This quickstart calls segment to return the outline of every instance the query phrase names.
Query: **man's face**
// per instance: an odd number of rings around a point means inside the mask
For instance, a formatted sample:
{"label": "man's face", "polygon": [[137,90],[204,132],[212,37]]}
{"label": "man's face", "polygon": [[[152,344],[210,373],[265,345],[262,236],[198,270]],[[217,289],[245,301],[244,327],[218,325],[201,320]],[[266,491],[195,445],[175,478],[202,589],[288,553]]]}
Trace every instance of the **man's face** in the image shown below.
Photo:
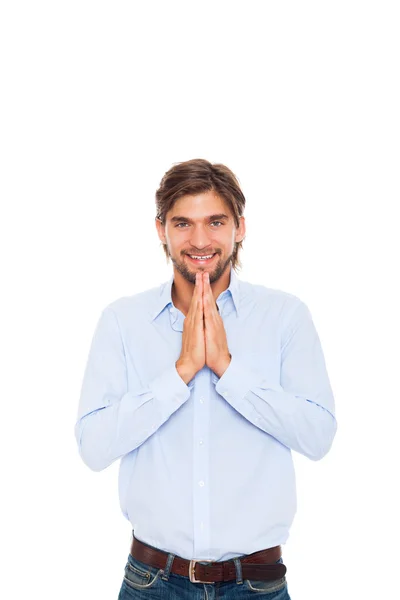
{"label": "man's face", "polygon": [[[231,261],[235,243],[243,239],[245,232],[244,216],[240,218],[240,227],[236,230],[233,216],[227,203],[212,190],[195,195],[188,195],[177,200],[171,210],[167,213],[165,226],[156,220],[159,238],[166,244],[172,262],[176,270],[189,282],[195,284],[196,271],[208,271],[211,284],[219,279]],[[190,257],[197,256],[208,256],[213,255],[211,259],[196,259]]]}

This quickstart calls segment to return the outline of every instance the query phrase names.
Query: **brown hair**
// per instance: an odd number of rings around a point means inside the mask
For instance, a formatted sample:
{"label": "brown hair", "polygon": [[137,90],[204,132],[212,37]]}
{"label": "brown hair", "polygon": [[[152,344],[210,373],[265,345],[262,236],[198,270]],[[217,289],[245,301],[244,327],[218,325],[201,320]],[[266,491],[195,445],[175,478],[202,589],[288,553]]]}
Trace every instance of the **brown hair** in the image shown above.
{"label": "brown hair", "polygon": [[[213,164],[203,159],[194,159],[176,164],[164,174],[155,196],[157,217],[165,226],[166,215],[178,199],[185,195],[192,195],[213,190],[227,202],[233,215],[236,227],[239,227],[239,219],[243,214],[246,201],[237,179],[231,170],[223,164]],[[232,266],[237,272],[242,266],[239,257],[239,252],[242,247],[243,240],[235,243],[232,259]],[[168,261],[169,257],[167,244],[162,245]]]}

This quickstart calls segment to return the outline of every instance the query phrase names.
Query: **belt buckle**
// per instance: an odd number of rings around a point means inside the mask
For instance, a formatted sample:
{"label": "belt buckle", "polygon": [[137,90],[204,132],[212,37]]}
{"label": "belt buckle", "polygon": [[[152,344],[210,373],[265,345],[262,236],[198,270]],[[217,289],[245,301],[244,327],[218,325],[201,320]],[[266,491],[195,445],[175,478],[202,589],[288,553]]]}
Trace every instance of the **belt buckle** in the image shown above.
{"label": "belt buckle", "polygon": [[206,581],[202,581],[195,578],[195,570],[196,562],[214,562],[213,560],[209,560],[205,559],[204,560],[198,559],[192,559],[194,560],[190,560],[189,569],[189,578],[192,583],[214,583],[212,582]]}

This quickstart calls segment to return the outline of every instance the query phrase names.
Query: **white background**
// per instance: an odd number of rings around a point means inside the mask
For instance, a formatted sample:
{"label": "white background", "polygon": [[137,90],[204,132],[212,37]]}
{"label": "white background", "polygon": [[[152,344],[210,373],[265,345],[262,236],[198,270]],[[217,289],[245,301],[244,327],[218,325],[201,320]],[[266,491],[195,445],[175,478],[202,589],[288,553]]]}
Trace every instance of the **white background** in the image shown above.
{"label": "white background", "polygon": [[97,2],[72,1],[3,2],[0,9],[1,103],[1,335],[2,463],[1,524],[2,570],[0,589],[2,598],[117,599],[129,548],[131,528],[119,509],[117,484],[118,462],[100,473],[91,472],[79,458],[73,432],[83,371],[94,327],[103,307],[114,299],[158,285],[171,276],[154,227],[154,193],[164,172],[177,162],[199,157],[226,164],[237,174],[246,197],[247,236],[244,245],[242,279],[295,294],[310,307],[321,341],[335,398],[339,429],[330,453],[318,463],[294,453],[298,488],[298,510],[284,554],[291,600],[396,597],[399,534],[398,497],[399,307],[399,20],[396,2],[345,1],[247,2]]}

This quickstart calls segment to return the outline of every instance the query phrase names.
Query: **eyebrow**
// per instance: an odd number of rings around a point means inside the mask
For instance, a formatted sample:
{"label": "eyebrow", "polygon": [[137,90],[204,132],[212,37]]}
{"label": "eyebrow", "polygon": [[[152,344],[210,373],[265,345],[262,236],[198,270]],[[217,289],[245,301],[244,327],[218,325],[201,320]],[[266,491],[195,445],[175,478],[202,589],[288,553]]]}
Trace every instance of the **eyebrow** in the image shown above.
{"label": "eyebrow", "polygon": [[[204,221],[211,220],[209,221],[220,220],[228,220],[229,216],[223,213],[219,213],[221,214],[215,214],[204,218]],[[181,221],[192,223],[193,221],[189,218],[182,216],[175,216],[171,218],[171,222],[183,222]]]}

